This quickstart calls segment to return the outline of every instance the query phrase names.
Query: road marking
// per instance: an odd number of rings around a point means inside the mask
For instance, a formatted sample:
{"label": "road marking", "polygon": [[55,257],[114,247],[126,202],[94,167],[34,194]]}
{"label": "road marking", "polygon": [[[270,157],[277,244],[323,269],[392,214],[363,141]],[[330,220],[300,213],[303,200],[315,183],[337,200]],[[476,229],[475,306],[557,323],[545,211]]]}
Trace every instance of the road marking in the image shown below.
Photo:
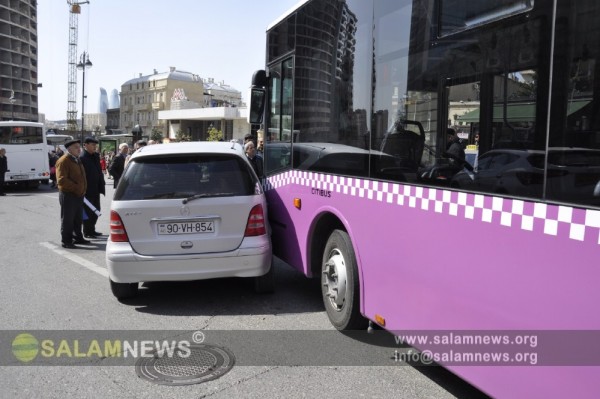
{"label": "road marking", "polygon": [[40,245],[78,264],[90,270],[103,276],[108,278],[108,273],[107,269],[101,267],[92,262],[85,259],[68,251],[62,249],[56,245],[49,242],[41,242]]}

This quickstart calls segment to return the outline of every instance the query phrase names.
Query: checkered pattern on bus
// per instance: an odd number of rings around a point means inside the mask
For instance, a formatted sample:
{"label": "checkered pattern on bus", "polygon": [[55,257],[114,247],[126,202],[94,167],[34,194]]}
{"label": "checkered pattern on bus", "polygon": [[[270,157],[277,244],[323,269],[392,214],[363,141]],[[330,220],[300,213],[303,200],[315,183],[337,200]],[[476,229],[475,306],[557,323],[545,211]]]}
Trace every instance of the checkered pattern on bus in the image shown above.
{"label": "checkered pattern on bus", "polygon": [[595,240],[600,245],[600,211],[580,209],[566,206],[552,205],[527,201],[452,191],[435,188],[412,186],[395,183],[373,181],[356,178],[334,176],[310,172],[294,170],[269,177],[264,182],[265,191],[293,184],[326,190],[341,194],[438,213],[510,227],[516,227],[529,231],[541,231],[545,234],[555,236],[567,236],[571,239],[580,241]]}

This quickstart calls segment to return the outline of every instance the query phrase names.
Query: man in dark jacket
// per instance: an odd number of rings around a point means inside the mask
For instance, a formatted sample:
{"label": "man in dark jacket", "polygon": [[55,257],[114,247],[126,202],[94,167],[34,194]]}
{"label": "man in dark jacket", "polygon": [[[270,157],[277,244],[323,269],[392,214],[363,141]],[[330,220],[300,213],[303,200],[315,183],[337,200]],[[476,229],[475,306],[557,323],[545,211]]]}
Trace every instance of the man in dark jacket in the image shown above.
{"label": "man in dark jacket", "polygon": [[[65,143],[67,151],[56,163],[57,184],[59,191],[59,200],[61,207],[61,239],[63,248],[76,248],[75,244],[89,244],[90,242],[81,235],[81,230],[83,207],[83,200],[87,187],[85,171],[81,163],[79,156],[81,152],[80,140],[72,140]],[[73,237],[74,231],[76,235],[74,242]]]}
{"label": "man in dark jacket", "polygon": [[453,163],[458,165],[462,165],[465,160],[465,153],[461,142],[455,130],[451,128],[447,128],[447,146],[446,155],[449,155]]}
{"label": "man in dark jacket", "polygon": [[119,152],[113,159],[109,171],[110,174],[113,178],[114,184],[114,188],[116,188],[121,177],[124,172],[125,162],[129,149],[128,145],[126,143],[122,143],[119,147]]}
{"label": "man in dark jacket", "polygon": [[7,162],[7,158],[5,154],[6,152],[4,148],[0,148],[0,196],[5,196],[4,190],[5,174],[6,173],[8,169]]}
{"label": "man in dark jacket", "polygon": [[[101,169],[100,162],[100,157],[97,151],[98,140],[92,137],[87,137],[84,141],[84,150],[80,158],[85,170],[87,185],[87,189],[84,197],[99,211],[101,209],[100,204],[100,194],[105,195],[105,184],[104,176]],[[87,218],[84,217],[83,224],[83,233],[86,238],[95,238],[103,234],[95,230],[95,226],[99,217],[88,206],[84,204],[84,211]]]}

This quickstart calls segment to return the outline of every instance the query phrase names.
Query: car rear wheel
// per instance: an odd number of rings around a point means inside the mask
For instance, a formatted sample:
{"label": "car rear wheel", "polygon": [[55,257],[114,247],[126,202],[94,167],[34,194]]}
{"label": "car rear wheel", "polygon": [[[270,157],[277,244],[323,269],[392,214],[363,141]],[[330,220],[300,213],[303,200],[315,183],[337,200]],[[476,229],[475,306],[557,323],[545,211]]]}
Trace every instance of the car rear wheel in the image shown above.
{"label": "car rear wheel", "polygon": [[357,263],[351,240],[348,234],[342,230],[334,230],[326,243],[322,260],[322,295],[327,314],[332,324],[339,330],[356,330],[366,328],[368,321],[360,314],[360,287]]}
{"label": "car rear wheel", "polygon": [[138,291],[138,283],[118,283],[113,281],[109,279],[110,281],[111,290],[114,296],[118,299],[124,299],[131,298],[136,296]]}
{"label": "car rear wheel", "polygon": [[274,287],[275,283],[274,278],[274,268],[273,261],[271,261],[271,265],[269,271],[265,275],[261,276],[254,277],[254,288],[255,292],[260,294],[269,293],[274,293]]}

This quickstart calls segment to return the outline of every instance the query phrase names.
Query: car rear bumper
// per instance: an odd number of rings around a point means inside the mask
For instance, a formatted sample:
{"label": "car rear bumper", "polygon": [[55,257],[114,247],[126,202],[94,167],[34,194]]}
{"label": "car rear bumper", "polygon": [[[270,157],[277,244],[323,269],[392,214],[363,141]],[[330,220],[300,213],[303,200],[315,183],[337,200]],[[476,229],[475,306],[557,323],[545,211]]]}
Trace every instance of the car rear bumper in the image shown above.
{"label": "car rear bumper", "polygon": [[271,245],[268,236],[246,238],[238,249],[229,252],[187,255],[177,255],[147,256],[136,253],[128,242],[116,242],[108,241],[106,252],[106,261],[110,279],[115,282],[126,283],[157,281],[184,281],[231,277],[252,277],[264,275],[270,270],[272,256]]}

